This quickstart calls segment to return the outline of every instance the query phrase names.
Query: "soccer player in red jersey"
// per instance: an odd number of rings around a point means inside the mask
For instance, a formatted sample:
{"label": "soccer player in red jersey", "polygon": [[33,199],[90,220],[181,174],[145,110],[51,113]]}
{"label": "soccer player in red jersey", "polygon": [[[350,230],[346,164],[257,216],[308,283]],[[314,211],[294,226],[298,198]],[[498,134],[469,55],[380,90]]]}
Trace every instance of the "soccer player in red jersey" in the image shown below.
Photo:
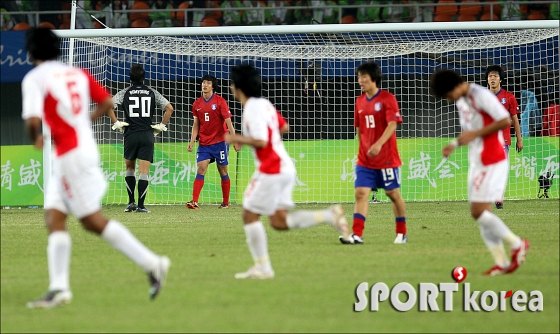
{"label": "soccer player in red jersey", "polygon": [[[217,168],[221,178],[222,194],[223,198],[220,208],[229,208],[230,184],[230,179],[228,173],[228,164],[229,146],[224,139],[224,135],[228,132],[234,136],[235,130],[231,121],[231,114],[226,101],[219,95],[215,93],[217,86],[217,80],[214,76],[208,75],[204,75],[201,81],[202,96],[193,103],[192,109],[194,120],[192,129],[191,140],[188,146],[188,151],[191,152],[197,136],[199,137],[199,144],[197,152],[197,173],[193,187],[193,197],[191,201],[185,204],[188,209],[199,209],[198,201],[200,193],[204,185],[204,178],[209,164],[213,162],[217,162]],[[239,151],[240,146],[236,143],[234,147],[236,151]]]}
{"label": "soccer player in red jersey", "polygon": [[375,61],[369,61],[357,67],[358,83],[364,93],[357,98],[355,107],[354,122],[359,140],[358,160],[356,166],[355,197],[355,205],[353,221],[353,233],[350,240],[340,239],[343,244],[363,244],[363,232],[368,211],[368,198],[372,189],[384,189],[386,194],[392,200],[396,224],[396,238],[394,243],[401,244],[406,243],[407,239],[406,230],[405,205],[400,192],[400,179],[399,168],[402,164],[397,148],[396,137],[396,127],[402,120],[397,101],[394,95],[379,88],[382,76],[380,66]]}
{"label": "soccer player in red jersey", "polygon": [[[432,75],[430,81],[430,88],[433,95],[455,103],[459,114],[462,131],[459,137],[444,147],[441,154],[447,159],[458,146],[469,145],[468,193],[471,215],[479,225],[481,235],[495,262],[494,266],[483,274],[491,276],[513,273],[524,261],[529,248],[529,242],[513,233],[500,218],[491,212],[492,204],[503,195],[506,186],[509,167],[509,162],[503,148],[504,143],[502,134],[502,130],[511,124],[511,116],[501,103],[495,99],[492,93],[480,85],[467,82],[456,72],[449,70],[439,70]],[[508,260],[504,248],[504,243],[509,244],[511,251],[511,261]]]}
{"label": "soccer player in red jersey", "polygon": [[[511,144],[510,126],[512,125],[514,128],[516,136],[516,148],[517,152],[521,152],[523,145],[521,132],[518,117],[517,115],[520,113],[517,101],[514,95],[501,87],[501,83],[504,77],[503,69],[498,65],[492,65],[487,68],[485,73],[490,91],[496,95],[500,102],[511,115],[512,124],[507,126],[502,131],[505,145],[503,146],[507,156],[509,153],[509,147]],[[495,202],[496,209],[503,209],[503,195],[502,200]]]}
{"label": "soccer player in red jersey", "polygon": [[[60,52],[60,40],[49,28],[37,28],[29,31],[27,35],[26,47],[34,62],[35,68],[28,72],[22,81],[22,115],[34,146],[43,150],[44,138],[41,132],[43,122],[49,128],[55,147],[53,162],[52,177],[47,186],[44,206],[45,210],[45,221],[48,231],[47,259],[50,285],[47,292],[42,298],[28,303],[27,308],[50,308],[71,302],[70,277],[71,237],[67,230],[66,221],[69,214],[76,216],[85,229],[98,235],[113,247],[121,252],[143,269],[148,275],[150,284],[149,295],[153,300],[159,292],[170,266],[170,260],[165,256],[159,256],[145,246],[121,223],[113,219],[106,218],[101,211],[101,201],[107,189],[107,183],[99,166],[99,153],[90,122],[107,113],[113,106],[113,102],[108,92],[88,73],[83,70],[66,65],[56,60]],[[91,100],[97,103],[96,109],[90,114],[89,107]]]}

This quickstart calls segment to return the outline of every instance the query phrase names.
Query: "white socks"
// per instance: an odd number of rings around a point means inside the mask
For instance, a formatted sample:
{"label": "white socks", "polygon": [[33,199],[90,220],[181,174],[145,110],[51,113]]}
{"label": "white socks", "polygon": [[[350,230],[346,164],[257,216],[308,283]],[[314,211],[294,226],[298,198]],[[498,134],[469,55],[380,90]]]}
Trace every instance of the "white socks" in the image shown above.
{"label": "white socks", "polygon": [[244,225],[244,228],[246,236],[246,241],[257,268],[264,272],[270,272],[272,269],[268,253],[267,237],[265,229],[261,221],[257,221],[252,223]]}
{"label": "white socks", "polygon": [[321,210],[311,211],[305,210],[297,211],[287,214],[286,223],[289,229],[303,229],[315,226],[321,223],[326,223],[331,224],[334,222],[334,218],[332,210],[329,209]]}
{"label": "white socks", "polygon": [[118,250],[142,268],[144,271],[149,272],[155,269],[158,263],[159,257],[144,245],[122,224],[114,220],[110,220],[101,234],[101,237]]}
{"label": "white socks", "polygon": [[478,217],[477,221],[481,230],[481,235],[486,245],[490,251],[497,265],[503,268],[509,267],[509,262],[503,246],[502,241],[506,242],[511,248],[518,248],[521,244],[521,239],[516,235],[511,232],[511,231],[499,217],[489,211],[485,211]]}
{"label": "white socks", "polygon": [[69,233],[66,231],[56,231],[49,234],[48,238],[47,253],[49,277],[50,282],[49,287],[49,291],[56,290],[70,291],[69,282],[69,271],[71,248],[71,239]]}

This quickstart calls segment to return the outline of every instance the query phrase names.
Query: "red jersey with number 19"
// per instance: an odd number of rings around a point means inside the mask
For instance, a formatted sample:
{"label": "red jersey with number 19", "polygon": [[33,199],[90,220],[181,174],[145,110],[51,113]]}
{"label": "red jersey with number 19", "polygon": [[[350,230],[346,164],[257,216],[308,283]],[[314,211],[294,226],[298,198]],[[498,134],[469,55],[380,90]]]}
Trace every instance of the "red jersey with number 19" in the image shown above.
{"label": "red jersey with number 19", "polygon": [[376,95],[369,99],[365,93],[359,96],[356,100],[354,119],[354,125],[359,131],[359,148],[357,165],[373,169],[395,168],[401,166],[402,164],[398,151],[395,132],[385,143],[377,156],[373,157],[366,155],[369,149],[383,134],[389,122],[396,121],[398,125],[402,120],[397,101],[394,95],[380,88]]}
{"label": "red jersey with number 19", "polygon": [[225,99],[213,92],[213,95],[207,100],[202,96],[194,102],[192,107],[193,117],[199,119],[199,145],[206,146],[212,145],[217,143],[224,142],[224,135],[228,130],[224,120],[232,116]]}

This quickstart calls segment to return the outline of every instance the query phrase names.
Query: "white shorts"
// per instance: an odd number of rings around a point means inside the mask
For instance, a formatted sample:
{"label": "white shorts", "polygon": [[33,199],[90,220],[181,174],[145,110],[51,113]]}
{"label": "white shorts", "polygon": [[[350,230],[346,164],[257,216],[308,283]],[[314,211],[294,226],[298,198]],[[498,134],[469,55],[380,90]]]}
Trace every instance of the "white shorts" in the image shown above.
{"label": "white shorts", "polygon": [[264,174],[257,171],[252,178],[244,193],[243,208],[251,212],[262,215],[271,216],[278,210],[291,210],[294,206],[292,195],[296,177],[295,173],[269,174]]}
{"label": "white shorts", "polygon": [[47,186],[44,209],[55,209],[66,214],[71,213],[80,219],[98,211],[101,209],[101,201],[105,194],[107,189],[107,184],[105,179],[99,166],[99,162],[96,156],[97,152],[93,152],[89,154],[80,154],[76,149],[60,157],[54,158],[53,165],[53,174]]}
{"label": "white shorts", "polygon": [[472,165],[469,167],[468,180],[468,190],[469,202],[486,203],[492,203],[502,200],[506,187],[509,169],[509,163],[507,159],[500,162],[488,166],[478,165]]}

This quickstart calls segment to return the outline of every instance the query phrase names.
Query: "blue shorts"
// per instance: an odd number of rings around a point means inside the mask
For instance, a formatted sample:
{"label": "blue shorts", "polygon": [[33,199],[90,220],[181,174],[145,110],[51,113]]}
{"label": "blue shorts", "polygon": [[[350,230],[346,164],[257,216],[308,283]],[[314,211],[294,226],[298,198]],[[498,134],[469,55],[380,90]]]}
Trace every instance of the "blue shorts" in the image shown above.
{"label": "blue shorts", "polygon": [[356,173],[355,188],[360,187],[365,187],[375,189],[379,189],[392,190],[400,187],[400,179],[399,168],[373,169],[357,165],[355,171]]}
{"label": "blue shorts", "polygon": [[212,145],[206,146],[199,145],[198,148],[196,158],[197,156],[197,163],[201,161],[210,160],[210,164],[216,161],[218,165],[223,166],[228,165],[228,158],[229,146],[226,142],[221,142]]}

